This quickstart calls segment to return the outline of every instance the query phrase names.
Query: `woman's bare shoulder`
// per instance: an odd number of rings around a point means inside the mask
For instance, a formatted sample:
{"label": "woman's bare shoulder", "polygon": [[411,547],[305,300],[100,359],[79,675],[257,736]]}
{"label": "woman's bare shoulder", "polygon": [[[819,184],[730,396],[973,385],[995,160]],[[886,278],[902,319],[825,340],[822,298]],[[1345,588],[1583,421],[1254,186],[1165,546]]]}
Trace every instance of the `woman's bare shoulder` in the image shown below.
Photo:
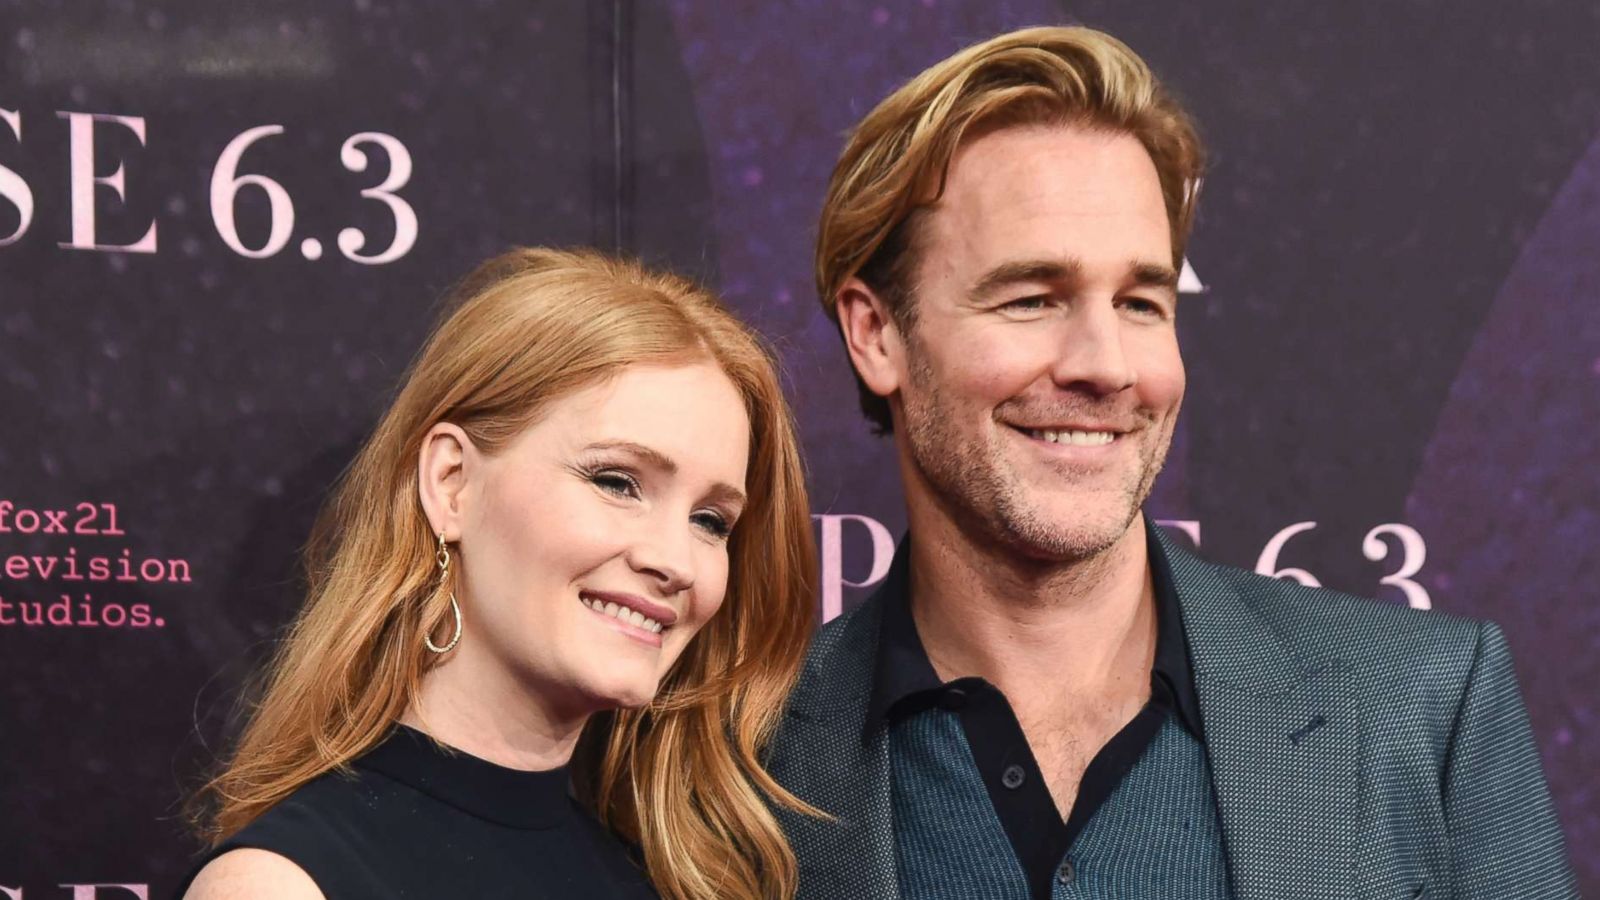
{"label": "woman's bare shoulder", "polygon": [[183,900],[325,900],[324,896],[311,878],[303,869],[280,854],[253,848],[240,848],[223,853],[203,867],[184,895]]}

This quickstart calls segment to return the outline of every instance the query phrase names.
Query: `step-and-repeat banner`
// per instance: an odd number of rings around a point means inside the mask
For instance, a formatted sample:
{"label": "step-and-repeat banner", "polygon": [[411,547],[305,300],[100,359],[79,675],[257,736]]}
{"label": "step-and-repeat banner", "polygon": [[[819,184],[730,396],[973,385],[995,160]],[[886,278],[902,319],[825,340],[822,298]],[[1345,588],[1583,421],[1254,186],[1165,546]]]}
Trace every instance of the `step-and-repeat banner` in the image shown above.
{"label": "step-and-repeat banner", "polygon": [[1191,383],[1173,454],[1150,509],[1209,558],[1417,607],[1497,620],[1509,636],[1563,825],[1587,893],[1600,892],[1600,599],[1600,53],[1600,20],[1588,3],[1285,2],[895,0],[783,3],[694,0],[115,2],[0,0],[0,898],[48,900],[166,896],[193,853],[179,802],[218,754],[242,685],[298,604],[295,558],[321,499],[381,411],[453,277],[510,244],[590,244],[632,252],[710,282],[777,346],[806,443],[822,562],[821,614],[850,608],[883,576],[903,520],[890,444],[868,433],[839,341],[812,294],[809,264],[816,212],[843,133],[892,87],[956,48],[1019,25],[1078,21],[1114,32],[1147,57],[1198,116],[1213,157],[1184,281],[1180,331]]}

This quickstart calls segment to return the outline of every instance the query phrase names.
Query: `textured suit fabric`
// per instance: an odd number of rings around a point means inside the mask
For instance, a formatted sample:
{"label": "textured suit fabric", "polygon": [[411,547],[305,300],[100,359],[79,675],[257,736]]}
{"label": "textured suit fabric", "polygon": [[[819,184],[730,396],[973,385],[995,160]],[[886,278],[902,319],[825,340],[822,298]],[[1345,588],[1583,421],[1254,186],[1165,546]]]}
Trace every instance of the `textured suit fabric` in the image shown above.
{"label": "textured suit fabric", "polygon": [[[1090,820],[1063,861],[1069,865],[1068,877],[1051,880],[1051,900],[1228,900],[1231,896],[1208,763],[1202,744],[1169,716],[1144,754]],[[954,714],[934,708],[892,726],[890,737],[899,892],[906,900],[1030,900],[1034,896],[970,754],[959,720]]]}
{"label": "textured suit fabric", "polygon": [[[1482,900],[1574,898],[1576,889],[1504,638],[1496,626],[1439,613],[1409,610],[1211,564],[1174,547],[1158,532],[1158,545],[1171,567],[1190,648],[1230,877],[1239,900],[1418,897]],[[898,898],[888,732],[882,727],[862,738],[880,615],[872,599],[821,630],[769,753],[769,768],[783,785],[830,816],[779,813],[800,862],[800,900]]]}

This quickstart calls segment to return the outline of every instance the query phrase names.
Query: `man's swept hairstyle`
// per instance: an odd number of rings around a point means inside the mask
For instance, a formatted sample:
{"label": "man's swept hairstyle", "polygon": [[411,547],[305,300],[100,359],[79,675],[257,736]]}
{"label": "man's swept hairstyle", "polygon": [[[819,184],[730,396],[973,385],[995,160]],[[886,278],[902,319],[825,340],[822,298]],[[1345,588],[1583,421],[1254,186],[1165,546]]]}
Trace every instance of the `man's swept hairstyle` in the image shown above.
{"label": "man's swept hairstyle", "polygon": [[[858,277],[883,300],[902,331],[913,324],[918,215],[941,198],[951,159],[966,140],[1007,127],[1064,124],[1130,134],[1141,142],[1156,166],[1170,225],[1173,266],[1179,268],[1193,218],[1204,153],[1190,118],[1132,50],[1108,34],[1082,27],[1038,27],[1007,33],[961,51],[927,69],[879,103],[854,130],[832,174],[820,221],[815,264],[816,285],[825,310],[837,323],[836,294],[851,277]],[[888,404],[858,380],[863,412],[882,433],[891,430]]]}

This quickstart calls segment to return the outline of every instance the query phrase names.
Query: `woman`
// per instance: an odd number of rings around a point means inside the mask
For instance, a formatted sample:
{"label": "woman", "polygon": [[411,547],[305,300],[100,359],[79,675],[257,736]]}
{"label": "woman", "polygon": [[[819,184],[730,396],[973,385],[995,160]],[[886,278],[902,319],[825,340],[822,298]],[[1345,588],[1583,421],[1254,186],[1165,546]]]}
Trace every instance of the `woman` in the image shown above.
{"label": "woman", "polygon": [[463,283],[398,395],[319,519],[308,550],[309,598],[273,664],[265,692],[229,764],[207,787],[209,854],[186,898],[647,897],[689,898],[789,897],[794,892],[794,861],[767,803],[806,810],[762,771],[757,757],[796,676],[814,618],[814,552],[795,434],[769,359],[756,338],[709,295],[680,279],[592,253],[521,249],[485,263]]}

